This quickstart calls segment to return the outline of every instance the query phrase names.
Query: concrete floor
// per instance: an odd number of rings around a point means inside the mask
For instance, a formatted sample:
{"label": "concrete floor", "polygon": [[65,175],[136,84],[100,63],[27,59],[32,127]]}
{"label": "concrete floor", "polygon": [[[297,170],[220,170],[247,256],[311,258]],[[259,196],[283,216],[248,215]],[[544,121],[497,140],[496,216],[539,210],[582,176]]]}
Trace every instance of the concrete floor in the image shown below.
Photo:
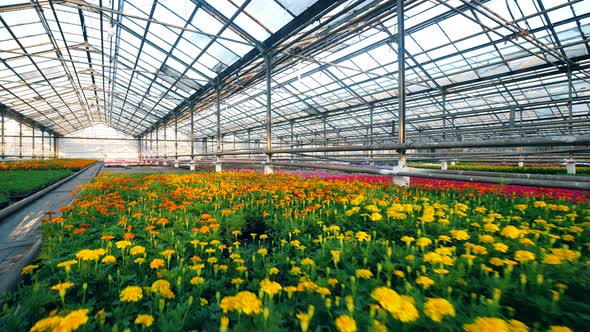
{"label": "concrete floor", "polygon": [[21,269],[28,264],[32,256],[34,256],[40,244],[41,237],[41,233],[39,229],[40,224],[40,220],[46,217],[45,212],[51,210],[57,212],[59,208],[70,204],[76,198],[70,194],[80,184],[84,184],[90,182],[95,177],[101,165],[97,164],[89,168],[82,173],[10,216],[0,221],[0,293],[11,289],[20,277]]}
{"label": "concrete floor", "polygon": [[182,168],[178,168],[162,166],[140,166],[136,167],[131,167],[127,168],[121,167],[102,167],[100,174],[109,173],[181,173],[188,172],[188,170]]}

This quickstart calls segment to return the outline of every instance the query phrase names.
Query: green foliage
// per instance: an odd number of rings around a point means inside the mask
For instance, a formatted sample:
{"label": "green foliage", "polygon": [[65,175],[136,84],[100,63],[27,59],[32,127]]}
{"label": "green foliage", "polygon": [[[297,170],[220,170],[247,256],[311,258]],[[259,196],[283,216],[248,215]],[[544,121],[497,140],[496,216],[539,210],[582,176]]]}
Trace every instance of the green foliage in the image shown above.
{"label": "green foliage", "polygon": [[28,195],[62,179],[72,174],[72,170],[30,170],[28,171],[12,171],[0,172],[0,204],[7,201]]}

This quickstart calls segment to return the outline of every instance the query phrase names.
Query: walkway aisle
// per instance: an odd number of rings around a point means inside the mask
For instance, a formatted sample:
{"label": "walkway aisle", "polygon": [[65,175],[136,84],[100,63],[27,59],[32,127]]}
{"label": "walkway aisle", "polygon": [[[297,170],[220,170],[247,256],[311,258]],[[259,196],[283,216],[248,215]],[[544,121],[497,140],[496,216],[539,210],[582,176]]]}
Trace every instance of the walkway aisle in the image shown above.
{"label": "walkway aisle", "polygon": [[75,198],[70,193],[80,184],[84,184],[90,182],[99,171],[101,164],[96,164],[85,171],[37,200],[9,217],[0,221],[0,293],[9,290],[19,278],[21,269],[28,263],[28,259],[22,259],[29,257],[35,253],[41,244],[41,232],[37,229],[40,225],[40,220],[47,216],[44,213],[50,210],[57,212],[60,207],[68,205]]}

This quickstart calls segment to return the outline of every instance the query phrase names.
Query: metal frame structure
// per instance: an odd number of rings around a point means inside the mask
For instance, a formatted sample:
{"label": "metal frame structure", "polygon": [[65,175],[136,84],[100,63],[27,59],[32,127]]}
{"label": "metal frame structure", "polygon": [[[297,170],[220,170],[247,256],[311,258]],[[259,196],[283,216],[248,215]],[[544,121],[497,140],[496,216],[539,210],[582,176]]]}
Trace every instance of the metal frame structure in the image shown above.
{"label": "metal frame structure", "polygon": [[[481,143],[525,138],[578,137],[590,135],[590,35],[590,0],[573,0],[558,3],[546,0],[503,1],[499,0],[404,0],[391,1],[363,0],[334,1],[322,0],[168,1],[125,0],[113,1],[100,0],[20,1],[0,6],[0,104],[3,114],[38,129],[52,137],[66,136],[100,122],[137,139],[140,158],[212,156],[220,165],[223,154],[265,154],[267,172],[272,172],[273,158],[288,153],[290,158],[317,160],[397,159],[398,166],[404,167],[406,155],[425,155],[429,151],[406,151],[410,145],[425,149],[441,148],[439,143]],[[538,157],[548,151],[494,151],[499,153]],[[191,140],[190,155],[179,153],[178,142]],[[586,149],[570,149],[569,157],[586,156]],[[173,130],[174,153],[169,149],[168,130]],[[226,150],[225,138],[229,136],[234,148]],[[456,157],[469,151],[454,151]],[[438,152],[443,159],[449,151]]]}

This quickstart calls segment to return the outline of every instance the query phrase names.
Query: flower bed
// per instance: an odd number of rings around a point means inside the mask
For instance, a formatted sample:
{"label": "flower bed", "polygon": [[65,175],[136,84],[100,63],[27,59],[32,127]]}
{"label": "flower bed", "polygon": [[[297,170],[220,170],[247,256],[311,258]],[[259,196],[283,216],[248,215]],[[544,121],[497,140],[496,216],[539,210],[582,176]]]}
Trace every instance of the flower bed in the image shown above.
{"label": "flower bed", "polygon": [[[532,165],[520,167],[519,166],[505,165],[475,164],[460,164],[456,165],[447,165],[448,170],[482,171],[491,172],[525,173],[532,174],[558,174],[565,175],[568,173],[565,165],[560,166],[558,165]],[[576,166],[576,175],[590,175],[590,167],[586,166]],[[422,164],[417,164],[410,167],[433,169],[440,169],[440,165]]]}
{"label": "flower bed", "polygon": [[39,261],[23,270],[25,279],[16,293],[7,294],[0,319],[0,329],[9,331],[66,329],[115,330],[151,328],[164,331],[197,329],[205,331],[276,331],[280,330],[397,331],[528,331],[569,331],[565,326],[580,331],[590,325],[586,295],[590,293],[590,274],[588,270],[589,205],[524,197],[512,197],[410,187],[405,189],[360,181],[308,178],[282,174],[263,176],[252,172],[101,176],[86,187],[72,208],[64,208],[62,218],[49,214],[43,225],[43,248]]}
{"label": "flower bed", "polygon": [[45,159],[43,160],[32,160],[14,161],[0,162],[0,172],[5,171],[37,170],[58,169],[68,169],[73,171],[77,171],[86,167],[96,162],[96,160],[78,159]]}
{"label": "flower bed", "polygon": [[[583,190],[562,189],[554,188],[522,186],[518,185],[504,185],[491,183],[475,182],[421,178],[412,177],[409,185],[431,190],[451,190],[465,192],[465,194],[472,195],[476,194],[480,195],[488,193],[497,195],[534,197],[538,198],[554,200],[565,200],[580,203],[590,200],[590,192]],[[393,185],[393,180],[391,176],[372,175],[356,175],[341,173],[329,173],[321,171],[281,171],[282,173],[291,174],[295,174],[304,177],[314,177],[329,180],[354,181],[360,181],[388,186]]]}
{"label": "flower bed", "polygon": [[13,171],[8,171],[0,172],[0,209],[4,208],[11,201],[17,201],[62,179],[65,178],[73,173],[73,171],[66,169],[58,169],[54,170],[41,170]]}

